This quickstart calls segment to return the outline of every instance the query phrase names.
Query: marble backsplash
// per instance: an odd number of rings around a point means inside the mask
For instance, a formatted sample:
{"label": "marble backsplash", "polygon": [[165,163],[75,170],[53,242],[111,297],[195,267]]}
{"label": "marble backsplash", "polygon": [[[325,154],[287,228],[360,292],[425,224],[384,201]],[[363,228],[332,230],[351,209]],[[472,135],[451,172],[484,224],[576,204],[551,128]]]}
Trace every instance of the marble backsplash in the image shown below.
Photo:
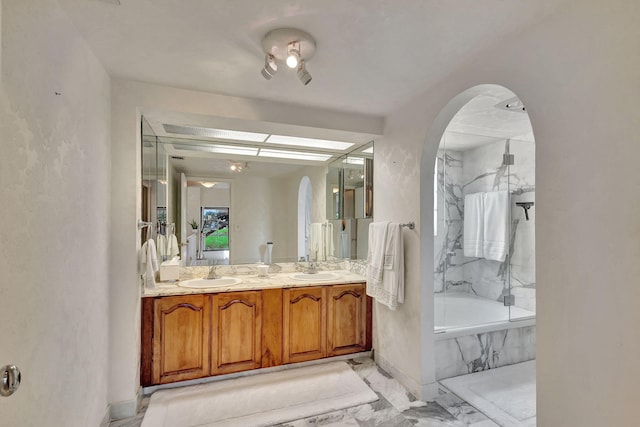
{"label": "marble backsplash", "polygon": [[[437,162],[437,202],[434,262],[434,292],[452,291],[465,292],[499,301],[510,291],[507,287],[511,284],[516,306],[535,312],[535,206],[529,210],[529,221],[525,220],[523,209],[514,203],[522,201],[535,201],[535,145],[532,141],[504,140],[465,151],[439,150]],[[469,193],[509,190],[511,194],[511,220],[509,256],[502,262],[478,258],[464,257],[463,250],[464,197]],[[503,165],[503,154],[508,150],[515,158],[514,166]]]}

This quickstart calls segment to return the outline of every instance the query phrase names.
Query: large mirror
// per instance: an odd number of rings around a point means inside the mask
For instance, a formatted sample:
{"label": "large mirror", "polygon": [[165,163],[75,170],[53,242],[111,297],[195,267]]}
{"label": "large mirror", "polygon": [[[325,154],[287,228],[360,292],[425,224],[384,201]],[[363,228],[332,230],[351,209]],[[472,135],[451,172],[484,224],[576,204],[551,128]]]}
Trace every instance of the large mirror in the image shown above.
{"label": "large mirror", "polygon": [[270,154],[261,144],[232,143],[226,140],[221,144],[210,140],[159,136],[144,118],[142,124],[142,219],[155,225],[150,233],[143,232],[142,238],[154,238],[157,242],[159,256],[167,259],[179,254],[183,265],[227,264],[291,262],[301,260],[365,259],[368,224],[372,219],[373,143],[361,144],[352,152],[326,153],[317,158],[295,154],[293,149],[288,157],[255,157],[255,149]]}

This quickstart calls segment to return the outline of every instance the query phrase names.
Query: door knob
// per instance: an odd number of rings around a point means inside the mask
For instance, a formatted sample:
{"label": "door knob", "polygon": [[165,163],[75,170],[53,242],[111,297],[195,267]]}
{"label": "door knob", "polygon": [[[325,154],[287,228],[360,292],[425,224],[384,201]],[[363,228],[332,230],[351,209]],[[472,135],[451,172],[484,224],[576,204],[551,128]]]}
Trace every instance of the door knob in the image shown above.
{"label": "door knob", "polygon": [[2,382],[0,385],[0,396],[6,397],[12,395],[18,388],[21,382],[21,374],[19,369],[14,365],[4,365],[0,370],[0,375]]}

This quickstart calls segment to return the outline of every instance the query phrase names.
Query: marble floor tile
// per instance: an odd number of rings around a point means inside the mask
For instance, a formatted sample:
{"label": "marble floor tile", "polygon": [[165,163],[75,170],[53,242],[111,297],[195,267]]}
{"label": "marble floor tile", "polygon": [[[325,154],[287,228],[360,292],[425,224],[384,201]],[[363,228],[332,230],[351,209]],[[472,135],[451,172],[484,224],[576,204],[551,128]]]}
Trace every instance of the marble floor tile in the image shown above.
{"label": "marble floor tile", "polygon": [[440,389],[440,396],[435,399],[436,402],[450,413],[457,419],[469,425],[474,425],[481,422],[487,421],[487,417],[482,413],[468,403],[449,391],[444,389]]}
{"label": "marble floor tile", "polygon": [[[369,427],[496,427],[498,426],[472,406],[459,398],[444,387],[440,388],[440,395],[432,402],[419,401],[396,380],[377,366],[371,358],[349,359],[348,364],[378,396],[378,400],[370,403],[276,425],[276,427],[336,427],[340,426]],[[135,417],[110,423],[108,427],[140,427],[150,398],[146,397],[142,402],[141,412]]]}

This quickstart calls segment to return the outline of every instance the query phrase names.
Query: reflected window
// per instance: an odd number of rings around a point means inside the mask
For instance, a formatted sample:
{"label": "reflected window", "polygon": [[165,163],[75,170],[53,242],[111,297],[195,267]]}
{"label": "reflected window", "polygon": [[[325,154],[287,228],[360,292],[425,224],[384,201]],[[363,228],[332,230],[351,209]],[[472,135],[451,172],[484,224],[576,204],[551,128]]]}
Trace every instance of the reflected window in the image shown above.
{"label": "reflected window", "polygon": [[204,251],[210,251],[229,250],[229,207],[202,207],[201,228],[204,240]]}

